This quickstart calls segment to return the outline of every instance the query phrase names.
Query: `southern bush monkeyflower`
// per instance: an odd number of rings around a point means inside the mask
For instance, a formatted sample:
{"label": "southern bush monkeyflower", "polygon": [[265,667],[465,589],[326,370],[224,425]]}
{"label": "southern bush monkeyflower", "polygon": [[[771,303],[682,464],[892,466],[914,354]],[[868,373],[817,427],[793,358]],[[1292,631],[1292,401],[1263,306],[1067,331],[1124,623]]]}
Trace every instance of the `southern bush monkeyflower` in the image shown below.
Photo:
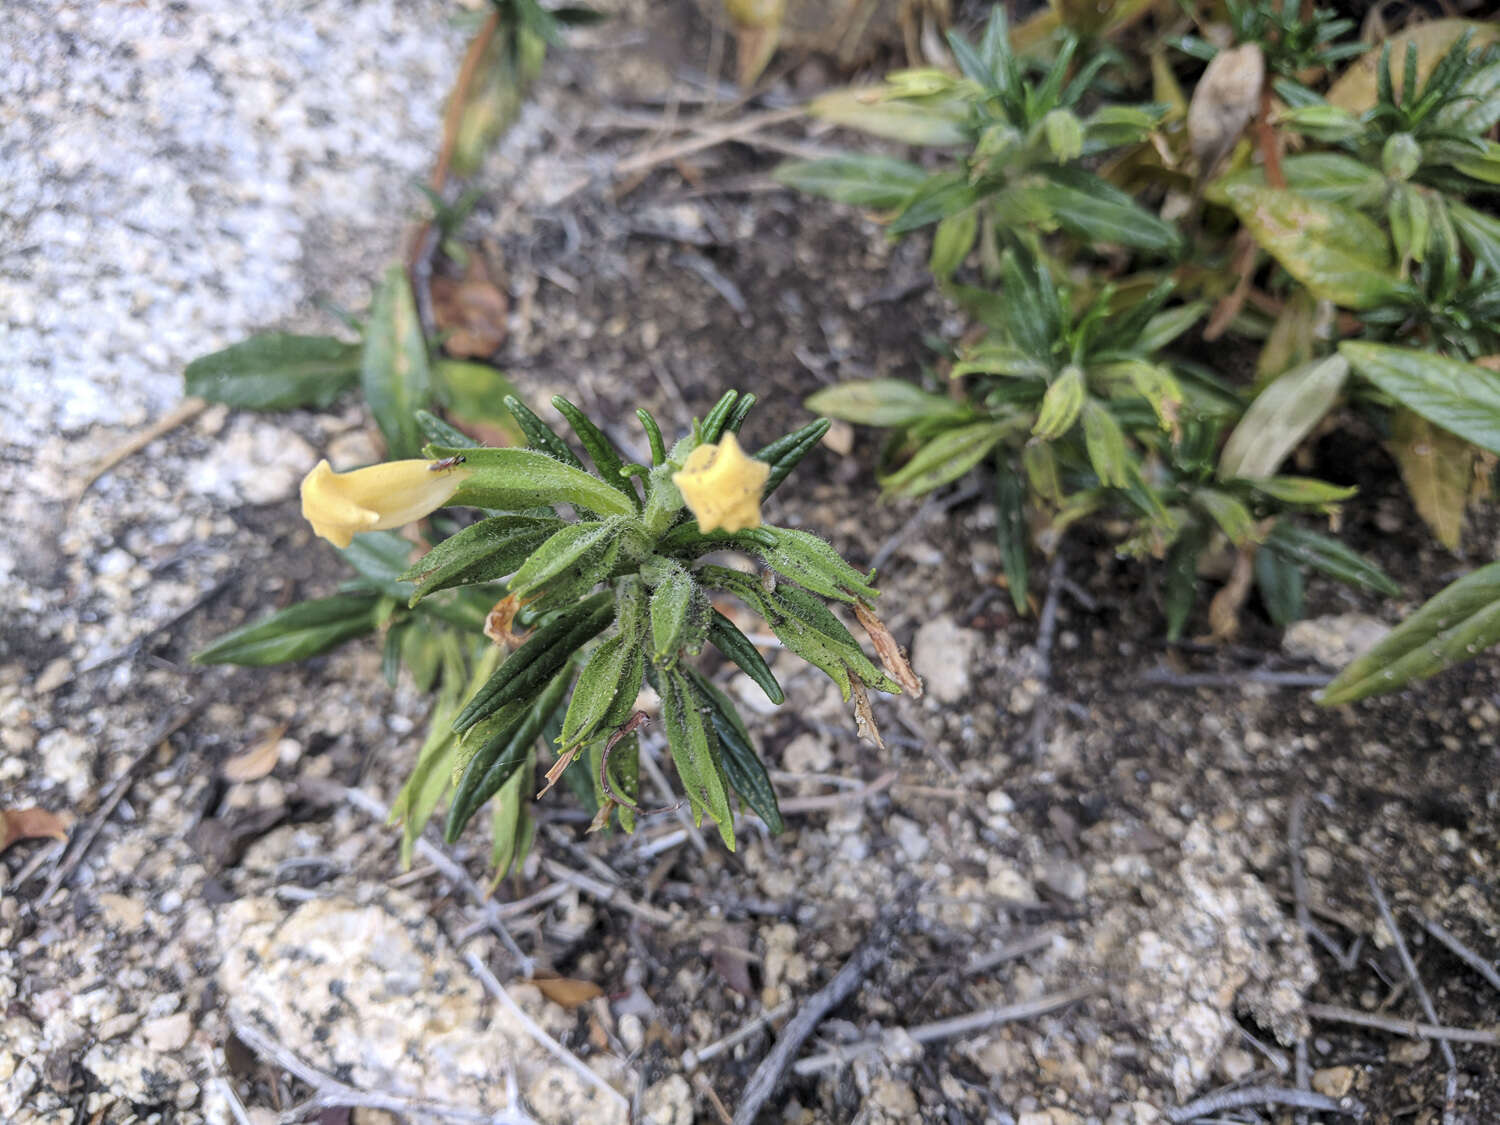
{"label": "southern bush monkeyflower", "polygon": [[719,443],[700,445],[689,454],[681,469],[672,478],[703,532],[720,529],[732,532],[761,526],[760,500],[771,469],[770,464],[747,457],[733,433],[725,433]]}
{"label": "southern bush monkeyflower", "polygon": [[312,525],[316,534],[345,549],[357,533],[396,528],[418,519],[447,504],[471,470],[418,459],[389,462],[337,474],[325,458],[306,476],[301,484],[302,514]]}

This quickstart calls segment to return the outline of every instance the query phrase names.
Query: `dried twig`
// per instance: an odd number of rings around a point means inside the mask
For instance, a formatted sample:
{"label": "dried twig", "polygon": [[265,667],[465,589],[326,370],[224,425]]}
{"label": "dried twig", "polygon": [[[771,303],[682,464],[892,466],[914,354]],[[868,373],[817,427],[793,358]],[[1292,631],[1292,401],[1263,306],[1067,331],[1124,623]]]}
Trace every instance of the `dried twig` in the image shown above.
{"label": "dried twig", "polygon": [[604,904],[618,909],[652,925],[661,926],[670,926],[674,920],[671,914],[658,908],[633,901],[619,888],[567,867],[552,859],[542,859],[542,868],[555,879],[573,886]]}
{"label": "dried twig", "polygon": [[465,954],[465,959],[486,990],[499,1001],[533,1038],[564,1065],[604,1093],[609,1102],[628,1114],[630,1106],[629,1101],[600,1076],[569,1051],[535,1022],[519,1005],[479,957],[472,952]]}
{"label": "dried twig", "polygon": [[204,399],[189,396],[160,418],[109,451],[87,474],[78,486],[64,522],[69,522],[83,497],[95,482],[119,464],[161,437],[194,418],[209,405]]}
{"label": "dried twig", "polygon": [[891,770],[857,789],[823,795],[783,799],[778,803],[782,814],[793,814],[823,811],[861,803],[894,785],[899,776],[898,771]]}
{"label": "dried twig", "polygon": [[684,1069],[692,1070],[754,1036],[764,1029],[769,1029],[779,1020],[790,1014],[795,1006],[790,1000],[758,1013],[749,1021],[736,1030],[697,1050],[688,1048],[680,1058]]}
{"label": "dried twig", "polygon": [[1324,1095],[1297,1089],[1258,1086],[1222,1091],[1202,1097],[1184,1106],[1166,1110],[1167,1120],[1175,1125],[1181,1125],[1223,1110],[1265,1105],[1276,1105],[1294,1108],[1328,1111],[1362,1119],[1366,1111],[1362,1104],[1351,1097],[1336,1099]]}
{"label": "dried twig", "polygon": [[745,138],[767,127],[798,119],[806,114],[802,107],[792,107],[739,118],[710,128],[694,128],[695,136],[689,139],[649,149],[620,161],[613,169],[618,176],[625,177],[681,158],[730,140]]}
{"label": "dried twig", "polygon": [[158,746],[194,718],[208,706],[209,700],[205,697],[191,703],[161,723],[146,739],[143,746],[126,770],[117,780],[83,832],[74,837],[74,841],[34,904],[34,910],[46,906],[56,892],[71,876],[88,852],[118,805],[145,769]]}
{"label": "dried twig", "polygon": [[[1398,956],[1425,1015],[1434,1026],[1439,1022],[1435,1008],[1419,975],[1405,941],[1373,872],[1366,868],[1367,882],[1383,923],[1391,934]],[[1447,1067],[1445,1094],[1444,1125],[1450,1125],[1453,1119],[1458,1080],[1456,1059],[1451,1044],[1445,1040],[1438,1043]]]}
{"label": "dried twig", "polygon": [[963,971],[966,976],[987,972],[1003,964],[1042,950],[1051,945],[1058,935],[1057,930],[1043,929],[1018,939],[992,951],[972,956]]}
{"label": "dried twig", "polygon": [[[1298,794],[1293,800],[1288,817],[1288,843],[1289,863],[1295,903],[1294,916],[1299,929],[1305,932],[1312,923],[1308,903],[1308,888],[1302,860],[1304,820],[1307,802],[1304,794]],[[1299,1034],[1295,1047],[1295,1079],[1297,1087],[1302,1090],[1310,1089],[1310,1071],[1306,1037]]]}
{"label": "dried twig", "polygon": [[[499,939],[516,962],[521,974],[529,980],[535,973],[535,962],[521,950],[505,925],[503,909],[469,875],[464,867],[441,849],[419,836],[415,842],[415,852],[435,867],[454,886],[462,888],[482,915],[486,925]],[[373,797],[359,789],[348,787],[343,792],[344,799],[379,823],[383,824],[389,821],[390,811]]]}
{"label": "dried twig", "polygon": [[1458,1042],[1500,1047],[1500,1033],[1488,1030],[1450,1027],[1370,1013],[1347,1007],[1317,1003],[1307,1003],[1303,1009],[1310,1019],[1360,1026],[1384,1031],[1414,1039],[1430,1039],[1442,1042]]}
{"label": "dried twig", "polygon": [[1229,673],[1176,673],[1164,668],[1155,668],[1142,674],[1137,683],[1184,689],[1209,688],[1232,688],[1252,684],[1289,688],[1326,686],[1332,679],[1330,675],[1318,673],[1280,672],[1258,668]]}
{"label": "dried twig", "polygon": [[849,998],[872,970],[890,956],[900,922],[910,913],[913,896],[908,887],[881,913],[865,938],[831,980],[809,998],[795,1016],[786,1024],[773,1047],[752,1074],[743,1091],[733,1119],[735,1125],[753,1125],[762,1108],[775,1091],[802,1045],[828,1013]]}
{"label": "dried twig", "polygon": [[249,1022],[235,1024],[234,1033],[249,1048],[314,1089],[312,1097],[280,1115],[280,1120],[287,1125],[302,1121],[326,1109],[343,1107],[377,1109],[403,1115],[425,1113],[461,1121],[481,1122],[487,1125],[536,1125],[532,1119],[512,1103],[511,1107],[498,1113],[471,1107],[383,1092],[362,1090],[339,1081],[307,1063],[283,1045]]}
{"label": "dried twig", "polygon": [[1461,942],[1440,925],[1426,918],[1420,914],[1416,914],[1417,919],[1427,933],[1438,941],[1477,972],[1493,987],[1500,991],[1500,973],[1493,964]]}
{"label": "dried twig", "polygon": [[971,484],[958,488],[943,496],[934,494],[925,499],[914,514],[891,536],[881,546],[870,559],[870,568],[879,571],[906,540],[932,518],[979,495],[981,490],[979,485]]}
{"label": "dried twig", "polygon": [[[999,1025],[1038,1017],[1066,1007],[1100,991],[1097,986],[1089,985],[1014,1004],[985,1009],[962,1016],[904,1029],[904,1034],[919,1043],[927,1043],[983,1031]],[[897,1033],[891,1032],[874,1038],[843,1046],[798,1061],[793,1068],[797,1075],[806,1076],[847,1064],[863,1056],[876,1053]]]}

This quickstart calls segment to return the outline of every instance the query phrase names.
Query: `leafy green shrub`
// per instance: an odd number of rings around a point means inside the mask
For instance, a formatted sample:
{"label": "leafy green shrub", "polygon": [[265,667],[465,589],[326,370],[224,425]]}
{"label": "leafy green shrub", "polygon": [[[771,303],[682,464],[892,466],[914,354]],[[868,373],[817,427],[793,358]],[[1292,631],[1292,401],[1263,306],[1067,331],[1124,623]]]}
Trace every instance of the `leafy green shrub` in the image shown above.
{"label": "leafy green shrub", "polygon": [[[829,415],[895,430],[881,478],[888,494],[918,495],[990,462],[995,473],[1001,553],[1017,610],[1027,611],[1028,556],[1081,519],[1128,520],[1120,551],[1163,560],[1162,597],[1170,638],[1180,636],[1192,615],[1201,560],[1227,545],[1277,625],[1301,615],[1305,568],[1387,595],[1399,592],[1389,577],[1297,513],[1336,514],[1355,490],[1281,472],[1310,437],[1351,405],[1385,435],[1419,512],[1445,546],[1457,549],[1464,513],[1500,452],[1500,376],[1475,361],[1500,351],[1500,223],[1484,206],[1500,177],[1500,145],[1484,137],[1500,119],[1500,56],[1485,28],[1454,20],[1384,45],[1367,92],[1358,87],[1364,59],[1322,94],[1307,84],[1370,49],[1347,38],[1353,24],[1326,11],[1263,0],[1231,0],[1226,9],[1241,68],[1182,95],[1166,47],[1207,59],[1215,52],[1195,36],[1147,44],[1158,106],[1116,106],[1104,97],[1133,81],[1119,54],[1091,39],[1087,61],[1075,61],[1083,28],[1062,28],[1050,59],[1019,56],[997,6],[978,47],[951,36],[958,77],[934,71],[898,72],[879,90],[825,94],[810,110],[841,125],[954,153],[927,167],[883,156],[846,156],[782,166],[783,183],[875,210],[895,237],[937,220],[930,265],[942,288],[976,321],[948,367],[955,393],[939,394],[894,380],[850,383],[818,392],[809,405]],[[1190,330],[1261,352],[1248,387],[1173,350]],[[1200,118],[1234,122],[1223,144],[1184,146],[1183,119],[1228,90],[1239,102],[1205,106]],[[1248,582],[1210,607],[1214,634],[1229,635]],[[1382,690],[1406,681],[1379,676]]]}
{"label": "leafy green shrub", "polygon": [[[865,724],[870,718],[867,688],[898,693],[899,683],[871,662],[825,601],[846,603],[879,635],[871,577],[851,569],[826,542],[807,532],[761,524],[760,505],[827,431],[828,421],[816,421],[746,456],[735,437],[756,399],[730,392],[670,450],[650,414],[638,412],[652,447],[652,465],[628,464],[600,429],[566,399],[553,399],[592,462],[592,472],[561,437],[512,397],[508,402],[531,447],[483,449],[426,413],[415,418],[430,439],[421,458],[338,474],[322,463],[303,484],[303,511],[319,533],[339,544],[362,577],[349,592],[297,605],[224,636],[196,657],[199,661],[262,664],[311,656],[355,636],[384,629],[387,657],[408,662],[421,687],[442,679],[432,729],[391,815],[405,821],[406,851],[450,790],[445,834],[452,841],[482,805],[494,797],[494,861],[499,875],[524,851],[530,830],[527,812],[541,736],[555,756],[546,780],[566,777],[604,826],[612,815],[629,831],[639,811],[636,699],[645,682],[659,695],[668,748],[695,818],[711,817],[730,848],[734,841],[733,792],[775,832],[783,826],[769,777],[733,704],[693,664],[705,645],[712,645],[780,704],[783,691],[753,643],[710,600],[714,593],[731,595],[757,612],[783,644],[832,678]],[[411,544],[385,529],[449,505],[479,507],[485,517],[442,538],[408,567]],[[727,550],[752,555],[766,568],[758,575],[719,565],[712,558]],[[457,627],[451,630],[414,629],[425,617]],[[889,657],[904,683],[916,684],[898,657]]]}

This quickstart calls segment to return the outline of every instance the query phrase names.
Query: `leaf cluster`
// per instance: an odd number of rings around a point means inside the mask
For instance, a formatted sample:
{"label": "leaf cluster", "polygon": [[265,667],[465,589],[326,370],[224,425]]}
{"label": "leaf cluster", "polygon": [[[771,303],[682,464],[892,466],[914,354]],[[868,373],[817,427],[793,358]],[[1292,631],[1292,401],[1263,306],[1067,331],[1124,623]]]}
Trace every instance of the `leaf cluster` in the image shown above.
{"label": "leaf cluster", "polygon": [[[1103,95],[1132,81],[1116,54],[1064,26],[1050,59],[1026,59],[1010,45],[998,6],[978,46],[953,36],[954,72],[898,72],[879,95],[825,96],[812,111],[870,134],[948,150],[926,167],[879,155],[783,165],[782,181],[826,197],[875,208],[895,236],[937,220],[930,263],[941,288],[975,323],[920,388],[891,379],[848,383],[819,392],[809,404],[829,415],[893,430],[881,483],[891,495],[915,496],[992,465],[1002,558],[1017,611],[1027,612],[1030,560],[1082,519],[1124,528],[1120,552],[1160,560],[1161,602],[1172,639],[1190,625],[1206,568],[1247,572],[1268,617],[1283,625],[1301,616],[1308,570],[1390,596],[1397,585],[1329,533],[1355,490],[1283,470],[1320,428],[1354,423],[1383,437],[1422,517],[1445,546],[1458,548],[1465,508],[1482,495],[1500,449],[1500,375],[1476,361],[1500,353],[1500,222],[1493,213],[1500,115],[1500,62],[1485,30],[1455,20],[1414,30],[1373,48],[1352,38],[1353,24],[1328,11],[1270,0],[1228,0],[1230,38],[1260,52],[1270,85],[1247,91],[1242,135],[1192,153],[1181,123],[1201,91],[1183,94],[1168,49],[1211,59],[1206,40],[1180,37],[1148,45],[1158,106],[1113,106]],[[1219,339],[1260,354],[1248,385],[1195,358],[1195,344]],[[1245,588],[1216,597],[1208,624],[1219,638],[1232,634]],[[1089,126],[1128,118],[1144,135],[1089,133]],[[1072,209],[1070,189],[1085,182],[1098,209]],[[1064,111],[1081,129],[1059,125],[1049,141],[1047,120]],[[1018,206],[1035,187],[1046,202]],[[927,390],[946,373],[949,393]],[[1370,89],[1358,84],[1373,59]],[[1307,518],[1328,517],[1328,533]]]}

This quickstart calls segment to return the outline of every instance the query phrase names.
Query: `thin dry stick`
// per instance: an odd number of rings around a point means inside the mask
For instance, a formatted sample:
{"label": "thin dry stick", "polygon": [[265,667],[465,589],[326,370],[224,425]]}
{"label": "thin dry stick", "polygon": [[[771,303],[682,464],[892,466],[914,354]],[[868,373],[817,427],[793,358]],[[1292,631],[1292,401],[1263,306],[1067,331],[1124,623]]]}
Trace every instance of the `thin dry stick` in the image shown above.
{"label": "thin dry stick", "polygon": [[[978,1032],[1003,1024],[1035,1018],[1067,1007],[1098,992],[1098,986],[1088,985],[1022,1002],[983,1010],[946,1020],[905,1028],[905,1034],[918,1043],[928,1043]],[[805,1076],[843,1065],[862,1056],[878,1052],[893,1032],[878,1037],[838,1048],[800,1060],[792,1067],[797,1076]]]}
{"label": "thin dry stick", "polygon": [[158,726],[149,736],[124,774],[116,780],[108,795],[49,880],[33,906],[38,909],[45,906],[76,869],[91,848],[115,809],[140,775],[160,744],[183,727],[208,706],[208,698],[203,698],[190,704]]}
{"label": "thin dry stick", "polygon": [[1419,914],[1415,914],[1417,919],[1427,933],[1437,940],[1478,973],[1493,987],[1500,991],[1500,973],[1493,964],[1461,942],[1440,925]]}
{"label": "thin dry stick", "polygon": [[[1289,812],[1288,829],[1288,842],[1289,862],[1295,903],[1294,916],[1299,929],[1305,933],[1312,923],[1308,906],[1308,889],[1302,861],[1304,822],[1307,801],[1302,793],[1294,798]],[[1299,1034],[1295,1047],[1295,1079],[1298,1089],[1310,1090],[1310,1071],[1306,1037]]]}
{"label": "thin dry stick", "polygon": [[1303,1009],[1310,1019],[1347,1024],[1381,1030],[1414,1039],[1430,1039],[1441,1042],[1458,1042],[1500,1047],[1500,1033],[1481,1029],[1455,1028],[1369,1013],[1347,1007],[1308,1002]]}
{"label": "thin dry stick", "polygon": [[258,1054],[314,1089],[314,1095],[306,1101],[281,1114],[280,1120],[288,1124],[305,1120],[311,1115],[326,1109],[344,1107],[377,1109],[404,1115],[426,1113],[462,1121],[482,1122],[488,1125],[535,1125],[531,1118],[514,1108],[496,1113],[476,1108],[382,1092],[362,1090],[339,1081],[312,1066],[251,1023],[236,1023],[234,1030],[235,1036]]}
{"label": "thin dry stick", "polygon": [[861,803],[893,785],[899,776],[898,771],[889,771],[858,789],[817,796],[785,799],[778,803],[782,814],[796,814],[823,811]]}
{"label": "thin dry stick", "polygon": [[793,107],[741,118],[708,128],[695,129],[692,138],[664,146],[652,148],[620,161],[615,168],[616,175],[626,176],[670,162],[728,141],[748,136],[770,126],[794,120],[806,115],[802,107]]}
{"label": "thin dry stick", "polygon": [[567,867],[552,859],[542,859],[542,868],[555,879],[571,885],[608,906],[616,908],[652,925],[661,926],[670,926],[674,920],[671,914],[658,908],[638,903],[629,898],[621,889]]}
{"label": "thin dry stick", "polygon": [[[1424,1013],[1434,1026],[1439,1022],[1435,1007],[1421,980],[1401,932],[1372,871],[1366,868],[1367,882],[1383,922],[1391,934],[1400,960]],[[1438,1044],[1447,1066],[1445,1093],[1444,1125],[1451,1125],[1457,1098],[1457,1063],[1451,1044],[1444,1040]]]}
{"label": "thin dry stick", "polygon": [[486,990],[499,1001],[533,1038],[564,1065],[604,1093],[607,1099],[628,1115],[631,1103],[599,1075],[564,1047],[533,1020],[519,1005],[479,957],[471,952],[464,955],[465,959]]}
{"label": "thin dry stick", "polygon": [[1336,1099],[1308,1091],[1284,1088],[1257,1086],[1224,1091],[1202,1097],[1182,1107],[1167,1110],[1167,1120],[1175,1125],[1181,1125],[1219,1111],[1265,1105],[1276,1105],[1294,1108],[1328,1111],[1361,1118],[1366,1114],[1363,1105],[1351,1097]]}
{"label": "thin dry stick", "polygon": [[[507,928],[501,909],[469,875],[462,865],[420,836],[415,841],[415,852],[435,867],[452,884],[463,889],[481,913],[488,928],[499,938],[515,961],[522,975],[529,980],[535,973],[535,961],[522,951]],[[390,811],[373,797],[358,789],[351,787],[343,791],[344,799],[378,822],[383,824],[389,821]]]}
{"label": "thin dry stick", "polygon": [[752,1037],[791,1013],[795,1005],[790,999],[773,1008],[756,1014],[751,1020],[734,1031],[698,1050],[688,1048],[680,1058],[684,1069],[692,1070]]}
{"label": "thin dry stick", "polygon": [[971,957],[964,970],[965,976],[986,972],[1000,965],[1023,957],[1048,947],[1058,935],[1057,930],[1045,929],[1028,935],[994,950]]}
{"label": "thin dry stick", "polygon": [[78,487],[64,522],[70,520],[82,498],[97,480],[119,464],[161,437],[195,417],[207,407],[208,403],[203,399],[189,396],[156,421],[112,449],[88,473]]}
{"label": "thin dry stick", "polygon": [[890,956],[899,923],[910,912],[912,895],[908,889],[879,916],[864,940],[829,982],[809,998],[799,1012],[785,1025],[775,1044],[751,1076],[744,1089],[733,1119],[733,1125],[752,1125],[763,1107],[779,1085],[783,1076],[806,1040],[828,1013],[849,998],[872,970]]}

